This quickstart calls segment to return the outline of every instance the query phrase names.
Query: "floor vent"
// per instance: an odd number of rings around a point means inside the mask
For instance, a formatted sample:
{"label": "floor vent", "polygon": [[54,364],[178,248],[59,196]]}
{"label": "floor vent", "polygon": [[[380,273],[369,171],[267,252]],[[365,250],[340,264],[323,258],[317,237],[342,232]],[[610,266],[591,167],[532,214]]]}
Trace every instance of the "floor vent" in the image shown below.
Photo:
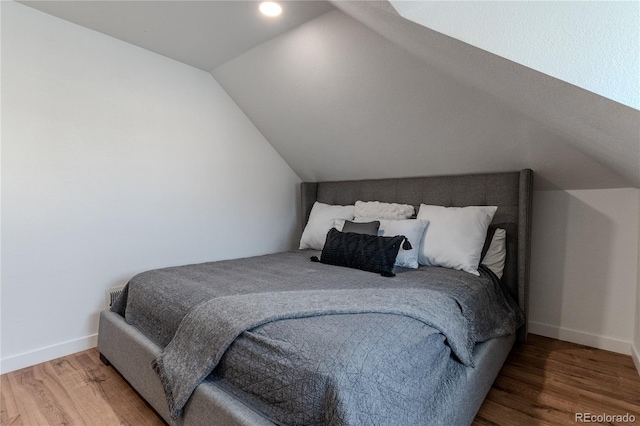
{"label": "floor vent", "polygon": [[110,288],[106,290],[106,302],[107,308],[111,308],[111,307],[124,288],[124,286],[119,286],[121,287],[116,287]]}

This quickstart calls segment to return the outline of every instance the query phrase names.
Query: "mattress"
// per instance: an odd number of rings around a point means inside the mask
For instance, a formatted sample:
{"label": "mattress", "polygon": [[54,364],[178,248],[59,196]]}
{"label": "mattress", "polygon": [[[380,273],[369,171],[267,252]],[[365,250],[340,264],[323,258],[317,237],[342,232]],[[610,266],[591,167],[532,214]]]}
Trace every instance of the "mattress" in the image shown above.
{"label": "mattress", "polygon": [[[163,389],[157,374],[151,369],[152,362],[163,350],[137,329],[127,324],[123,317],[111,311],[104,311],[100,313],[98,348],[101,354],[125,377],[128,382],[154,409],[170,426],[268,426],[274,424],[249,406],[218,386],[217,382],[205,380],[196,388],[187,405],[183,417],[176,420],[172,419],[169,413]],[[438,410],[428,422],[429,426],[465,426],[471,424],[489,389],[511,349],[515,341],[515,335],[509,335],[477,344],[473,356],[475,368],[467,368],[458,376],[449,379],[457,383],[456,392],[443,398]]]}
{"label": "mattress", "polygon": [[[445,336],[435,327],[405,316],[373,312],[358,312],[358,315],[347,314],[321,315],[275,321],[247,330],[236,339],[205,381],[251,407],[266,419],[282,424],[345,424],[380,423],[401,419],[406,424],[422,424],[440,409],[442,396],[457,394],[454,389],[468,370],[453,354]],[[458,304],[473,336],[473,344],[498,337],[511,335],[522,322],[522,314],[497,280],[484,270],[479,278],[463,272],[439,268],[421,268],[417,270],[398,270],[395,278],[385,278],[370,273],[309,262],[310,251],[297,251],[274,255],[151,271],[134,278],[115,309],[158,347],[163,349],[171,342],[183,319],[194,307],[208,300],[235,295],[269,293],[294,290],[352,291],[366,293],[374,288],[395,291],[422,288],[447,294]]]}

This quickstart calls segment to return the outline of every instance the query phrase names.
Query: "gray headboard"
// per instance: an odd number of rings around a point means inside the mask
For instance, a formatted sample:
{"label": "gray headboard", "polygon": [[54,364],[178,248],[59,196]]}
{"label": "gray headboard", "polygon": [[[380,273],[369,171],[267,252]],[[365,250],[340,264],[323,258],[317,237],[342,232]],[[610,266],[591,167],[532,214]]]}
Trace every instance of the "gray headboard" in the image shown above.
{"label": "gray headboard", "polygon": [[[315,201],[336,205],[350,205],[359,200],[368,201],[392,202],[415,205],[417,211],[421,203],[425,204],[461,207],[473,205],[490,205],[498,207],[492,223],[507,230],[507,255],[503,280],[508,287],[513,297],[528,316],[531,212],[533,173],[529,168],[518,172],[495,173],[466,175],[329,182],[301,182],[301,203],[302,223],[306,224],[311,209]],[[519,330],[518,339],[521,343],[526,338],[527,328],[526,324]]]}

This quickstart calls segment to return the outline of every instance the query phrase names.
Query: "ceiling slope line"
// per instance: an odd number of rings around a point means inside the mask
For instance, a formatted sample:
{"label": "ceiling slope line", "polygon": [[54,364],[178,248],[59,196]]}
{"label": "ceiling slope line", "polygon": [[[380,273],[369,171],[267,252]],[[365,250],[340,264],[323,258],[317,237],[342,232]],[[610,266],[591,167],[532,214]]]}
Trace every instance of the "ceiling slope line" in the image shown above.
{"label": "ceiling slope line", "polygon": [[345,2],[333,1],[334,6],[405,50],[468,86],[478,89],[518,112],[562,134],[562,140],[624,178],[630,187],[640,187],[640,111],[634,109],[463,42],[405,19],[387,2]]}

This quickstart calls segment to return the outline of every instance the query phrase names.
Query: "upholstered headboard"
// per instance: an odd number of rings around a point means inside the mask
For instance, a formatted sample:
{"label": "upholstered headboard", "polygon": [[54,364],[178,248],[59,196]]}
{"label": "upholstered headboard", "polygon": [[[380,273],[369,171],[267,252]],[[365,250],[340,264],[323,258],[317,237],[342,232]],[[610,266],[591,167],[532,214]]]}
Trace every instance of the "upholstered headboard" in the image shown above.
{"label": "upholstered headboard", "polygon": [[[531,220],[531,208],[533,173],[529,168],[518,172],[496,173],[466,175],[368,180],[324,182],[302,182],[301,187],[302,224],[306,224],[312,207],[315,201],[336,205],[350,205],[359,200],[368,201],[392,202],[415,205],[417,211],[421,204],[461,207],[475,205],[490,205],[498,207],[492,225],[507,229],[507,255],[503,279],[513,297],[528,316],[529,275]],[[522,342],[526,338],[527,328],[526,324],[519,331],[518,340]]]}

